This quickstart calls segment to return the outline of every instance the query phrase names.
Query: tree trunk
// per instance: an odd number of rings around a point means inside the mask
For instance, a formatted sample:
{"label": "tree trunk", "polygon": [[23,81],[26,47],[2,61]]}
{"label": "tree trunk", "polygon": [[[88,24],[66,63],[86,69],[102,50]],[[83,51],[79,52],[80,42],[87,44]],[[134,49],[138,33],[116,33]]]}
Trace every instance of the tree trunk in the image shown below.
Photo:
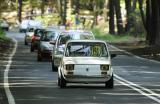
{"label": "tree trunk", "polygon": [[18,0],[18,21],[21,22],[22,17],[22,13],[21,15],[22,11],[22,0]]}
{"label": "tree trunk", "polygon": [[160,29],[160,17],[159,4],[158,2],[160,1],[156,0],[147,0],[147,11],[148,11],[147,15],[148,13],[147,17],[148,15],[147,19],[148,17],[147,22],[148,20],[147,25],[147,33],[148,37],[146,38],[150,41],[148,41],[150,46],[151,45],[155,45],[160,43],[157,42],[159,42],[160,36],[159,27]]}
{"label": "tree trunk", "polygon": [[155,5],[153,6],[152,7],[153,12],[151,13],[153,13],[152,16],[152,23],[153,25],[152,34],[156,34],[154,35],[153,36],[153,40],[152,38],[153,43],[152,41],[153,44],[160,45],[159,41],[160,43],[160,29],[159,31],[160,27],[160,12],[159,8],[160,4],[159,5],[159,0],[152,0],[152,5]]}
{"label": "tree trunk", "polygon": [[80,5],[79,0],[76,0],[75,3],[75,13],[79,13],[79,9]]}
{"label": "tree trunk", "polygon": [[120,0],[115,0],[115,6],[116,14],[117,26],[117,30],[118,34],[123,34],[124,33],[123,24],[122,20],[121,13]]}
{"label": "tree trunk", "polygon": [[132,9],[132,11],[135,11],[137,2],[137,0],[133,0]]}
{"label": "tree trunk", "polygon": [[143,5],[143,0],[138,0],[139,4],[139,7],[142,20],[143,24],[145,28],[146,29],[147,29],[146,24],[146,19],[144,14]]}
{"label": "tree trunk", "polygon": [[152,25],[151,27],[152,22],[151,24],[152,16],[152,11],[151,4],[151,0],[147,0],[146,3],[146,28],[147,32],[146,41],[149,45],[150,41],[149,43],[152,33],[151,35],[151,31]]}
{"label": "tree trunk", "polygon": [[130,17],[131,9],[131,0],[125,0],[125,4],[126,12],[126,20],[125,31],[128,32],[130,30],[131,26],[131,15]]}
{"label": "tree trunk", "polygon": [[45,0],[42,0],[41,7],[41,16],[44,14],[45,10]]}
{"label": "tree trunk", "polygon": [[114,1],[116,0],[109,0],[109,33],[111,34],[115,34],[115,30],[114,19],[114,10],[115,12],[114,7]]}
{"label": "tree trunk", "polygon": [[66,23],[66,14],[67,4],[67,0],[62,0],[62,12],[63,10],[62,15],[62,22],[64,26]]}

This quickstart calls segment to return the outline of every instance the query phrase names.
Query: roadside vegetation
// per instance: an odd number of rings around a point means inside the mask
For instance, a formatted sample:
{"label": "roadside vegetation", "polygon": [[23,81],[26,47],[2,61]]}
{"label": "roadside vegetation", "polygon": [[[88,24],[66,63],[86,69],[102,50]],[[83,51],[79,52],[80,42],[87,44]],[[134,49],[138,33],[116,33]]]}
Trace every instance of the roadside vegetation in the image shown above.
{"label": "roadside vegetation", "polygon": [[5,41],[10,42],[10,39],[6,37],[6,35],[4,31],[0,28],[0,41]]}
{"label": "roadside vegetation", "polygon": [[100,31],[102,30],[98,28],[94,28],[93,30],[92,28],[92,31],[95,35],[96,39],[104,40],[110,43],[116,43],[127,42],[134,43],[136,41],[144,41],[145,39],[145,38],[142,34],[140,37],[140,35],[137,37],[133,36],[133,35],[128,33],[128,34],[117,35],[113,35],[105,32],[104,31]]}

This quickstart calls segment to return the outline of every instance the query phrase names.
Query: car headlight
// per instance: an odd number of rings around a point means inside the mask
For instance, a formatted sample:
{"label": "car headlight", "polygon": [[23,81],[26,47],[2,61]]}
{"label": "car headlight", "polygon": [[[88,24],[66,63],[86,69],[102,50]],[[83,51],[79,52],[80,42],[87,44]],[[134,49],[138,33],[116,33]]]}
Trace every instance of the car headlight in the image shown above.
{"label": "car headlight", "polygon": [[109,69],[109,65],[100,65],[100,69],[103,71],[108,71]]}
{"label": "car headlight", "polygon": [[72,64],[67,64],[66,66],[65,64],[66,70],[74,70],[74,65]]}

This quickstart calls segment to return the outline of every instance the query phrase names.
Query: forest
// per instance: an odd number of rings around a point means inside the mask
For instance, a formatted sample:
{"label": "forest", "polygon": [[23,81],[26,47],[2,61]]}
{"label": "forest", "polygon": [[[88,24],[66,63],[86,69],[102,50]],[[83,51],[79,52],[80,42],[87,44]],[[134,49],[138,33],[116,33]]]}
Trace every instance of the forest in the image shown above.
{"label": "forest", "polygon": [[104,21],[103,24],[106,24],[103,26],[106,26],[108,30],[106,31],[110,34],[115,35],[121,35],[128,34],[132,35],[136,37],[143,35],[147,44],[150,45],[160,45],[160,0],[0,0],[0,18],[4,17],[3,16],[2,12],[16,11],[17,13],[17,19],[20,23],[23,18],[22,13],[27,9],[24,7],[28,6],[27,8],[30,12],[33,8],[37,8],[41,11],[41,15],[42,17],[45,12],[46,7],[56,8],[56,12],[58,13],[60,20],[60,22],[65,26],[69,15],[74,14],[79,14],[83,19],[88,17],[91,16],[93,21],[90,27],[93,28],[102,23],[97,20],[99,16],[103,17]]}

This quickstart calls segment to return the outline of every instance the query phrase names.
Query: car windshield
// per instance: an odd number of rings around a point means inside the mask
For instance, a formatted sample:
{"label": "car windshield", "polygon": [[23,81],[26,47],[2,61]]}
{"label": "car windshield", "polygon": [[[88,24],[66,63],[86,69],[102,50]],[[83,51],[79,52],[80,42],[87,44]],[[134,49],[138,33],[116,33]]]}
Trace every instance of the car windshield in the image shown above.
{"label": "car windshield", "polygon": [[86,40],[94,39],[94,37],[92,33],[90,32],[65,32],[61,34],[65,35],[69,35],[69,36],[73,38],[71,39],[83,39],[81,40],[88,39]]}
{"label": "car windshield", "polygon": [[30,32],[34,32],[34,28],[31,28],[27,31]]}
{"label": "car windshield", "polygon": [[68,35],[63,35],[60,37],[59,44],[59,45],[66,44],[67,41],[72,39],[72,36]]}
{"label": "car windshield", "polygon": [[56,34],[53,32],[48,31],[44,32],[45,33],[41,36],[41,40],[44,41],[50,41],[55,40]]}
{"label": "car windshield", "polygon": [[105,44],[104,43],[96,42],[70,42],[72,43],[68,43],[67,48],[66,46],[65,56],[68,57],[108,57],[108,52]]}
{"label": "car windshield", "polygon": [[38,29],[36,30],[35,31],[35,36],[40,36],[44,34],[44,30],[42,29]]}

